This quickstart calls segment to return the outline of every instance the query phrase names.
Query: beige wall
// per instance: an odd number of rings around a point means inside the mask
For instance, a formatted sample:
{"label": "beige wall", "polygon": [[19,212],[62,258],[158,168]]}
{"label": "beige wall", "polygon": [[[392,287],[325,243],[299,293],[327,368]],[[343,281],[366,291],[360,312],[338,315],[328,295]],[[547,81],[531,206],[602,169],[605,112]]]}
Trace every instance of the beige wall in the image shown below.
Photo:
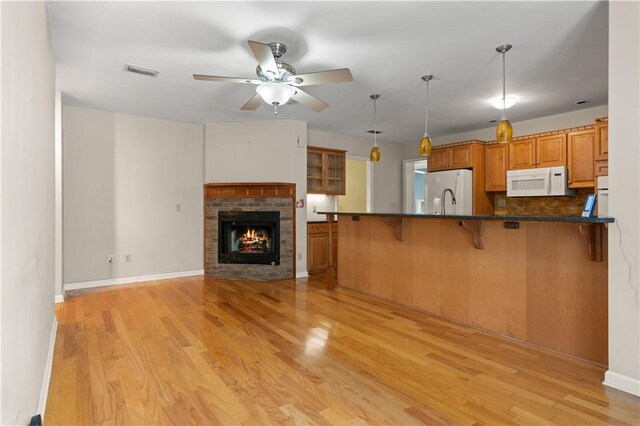
{"label": "beige wall", "polygon": [[[401,184],[402,180],[401,167],[404,148],[401,144],[387,143],[378,141],[381,151],[381,162],[372,164],[373,188],[373,212],[381,212],[400,213],[402,209],[402,189]],[[368,158],[371,147],[373,145],[372,138],[361,138],[309,129],[308,135],[308,144],[312,146],[325,147],[346,150],[348,156]]]}
{"label": "beige wall", "polygon": [[640,132],[638,121],[640,114],[640,88],[638,71],[640,67],[640,2],[610,1],[609,6],[609,188],[609,214],[616,218],[616,224],[609,226],[609,368],[604,382],[610,386],[640,395],[640,301],[639,297],[640,237]]}
{"label": "beige wall", "polygon": [[[75,107],[65,106],[63,110],[63,163],[64,236],[63,240],[64,284],[82,282],[201,270],[203,257],[202,198],[203,170],[203,125],[155,119]],[[110,253],[116,256],[111,267],[106,259]],[[125,255],[131,255],[131,262],[125,262]]]}
{"label": "beige wall", "polygon": [[[306,122],[291,120],[277,120],[270,121],[233,123],[211,123],[206,125],[205,134],[205,182],[210,183],[233,182],[284,182],[296,184],[297,199],[306,199],[306,151],[307,129]],[[296,272],[298,276],[306,275],[307,266],[306,233],[306,208],[296,208]]]}
{"label": "beige wall", "polygon": [[345,212],[366,212],[367,202],[366,198],[367,184],[367,160],[359,160],[347,159],[346,164],[346,195],[337,197],[338,201],[338,211]]}
{"label": "beige wall", "polygon": [[46,390],[50,341],[54,326],[53,302],[54,292],[54,129],[55,69],[46,2],[0,2],[0,91],[1,95],[0,120],[0,282],[0,321],[1,325],[0,378],[0,424],[27,424],[33,415],[44,410],[42,390]]}

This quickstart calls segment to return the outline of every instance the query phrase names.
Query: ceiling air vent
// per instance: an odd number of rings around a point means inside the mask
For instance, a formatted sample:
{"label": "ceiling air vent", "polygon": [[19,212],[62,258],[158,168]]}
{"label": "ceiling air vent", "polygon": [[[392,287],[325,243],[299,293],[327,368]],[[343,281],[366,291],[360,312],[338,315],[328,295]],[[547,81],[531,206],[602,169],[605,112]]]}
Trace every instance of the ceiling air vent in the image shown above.
{"label": "ceiling air vent", "polygon": [[124,70],[128,72],[139,74],[155,78],[158,76],[159,72],[155,70],[145,68],[129,64],[125,64]]}

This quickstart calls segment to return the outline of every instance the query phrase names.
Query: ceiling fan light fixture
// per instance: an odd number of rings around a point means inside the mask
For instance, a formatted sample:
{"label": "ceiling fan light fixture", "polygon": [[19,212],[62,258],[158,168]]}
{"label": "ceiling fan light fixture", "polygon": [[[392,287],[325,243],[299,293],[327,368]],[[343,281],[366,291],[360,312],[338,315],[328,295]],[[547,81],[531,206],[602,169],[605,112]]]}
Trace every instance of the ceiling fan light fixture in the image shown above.
{"label": "ceiling fan light fixture", "polygon": [[262,97],[265,102],[271,105],[282,105],[288,102],[291,97],[295,94],[295,89],[289,85],[277,83],[266,83],[258,86],[256,90],[258,94]]}

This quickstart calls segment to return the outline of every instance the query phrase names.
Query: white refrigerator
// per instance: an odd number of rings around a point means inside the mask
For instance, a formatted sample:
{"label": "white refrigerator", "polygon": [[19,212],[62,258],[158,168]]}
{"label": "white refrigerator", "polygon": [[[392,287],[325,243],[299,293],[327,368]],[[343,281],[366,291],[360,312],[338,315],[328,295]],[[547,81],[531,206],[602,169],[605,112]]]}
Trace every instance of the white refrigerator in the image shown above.
{"label": "white refrigerator", "polygon": [[[471,215],[473,212],[473,171],[462,169],[457,170],[434,172],[427,173],[425,181],[426,214],[442,214],[443,206],[445,214],[462,215]],[[446,191],[443,198],[443,191],[451,189],[456,200],[456,204],[452,203],[453,198],[450,191]]]}

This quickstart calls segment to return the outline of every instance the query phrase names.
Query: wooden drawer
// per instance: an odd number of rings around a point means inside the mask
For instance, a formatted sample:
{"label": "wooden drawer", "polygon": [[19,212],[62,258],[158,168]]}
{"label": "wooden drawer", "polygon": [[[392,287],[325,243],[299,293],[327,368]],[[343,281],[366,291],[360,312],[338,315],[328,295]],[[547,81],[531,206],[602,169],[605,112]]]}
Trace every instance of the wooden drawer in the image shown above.
{"label": "wooden drawer", "polygon": [[608,162],[609,161],[606,160],[602,161],[596,161],[595,164],[595,176],[608,176]]}
{"label": "wooden drawer", "polygon": [[[314,223],[308,223],[307,230],[308,234],[328,234],[329,230],[329,225],[325,222],[318,222]],[[332,224],[332,233],[337,233],[338,227],[337,221]]]}
{"label": "wooden drawer", "polygon": [[329,230],[329,228],[328,223],[308,223],[308,234],[328,234]]}

